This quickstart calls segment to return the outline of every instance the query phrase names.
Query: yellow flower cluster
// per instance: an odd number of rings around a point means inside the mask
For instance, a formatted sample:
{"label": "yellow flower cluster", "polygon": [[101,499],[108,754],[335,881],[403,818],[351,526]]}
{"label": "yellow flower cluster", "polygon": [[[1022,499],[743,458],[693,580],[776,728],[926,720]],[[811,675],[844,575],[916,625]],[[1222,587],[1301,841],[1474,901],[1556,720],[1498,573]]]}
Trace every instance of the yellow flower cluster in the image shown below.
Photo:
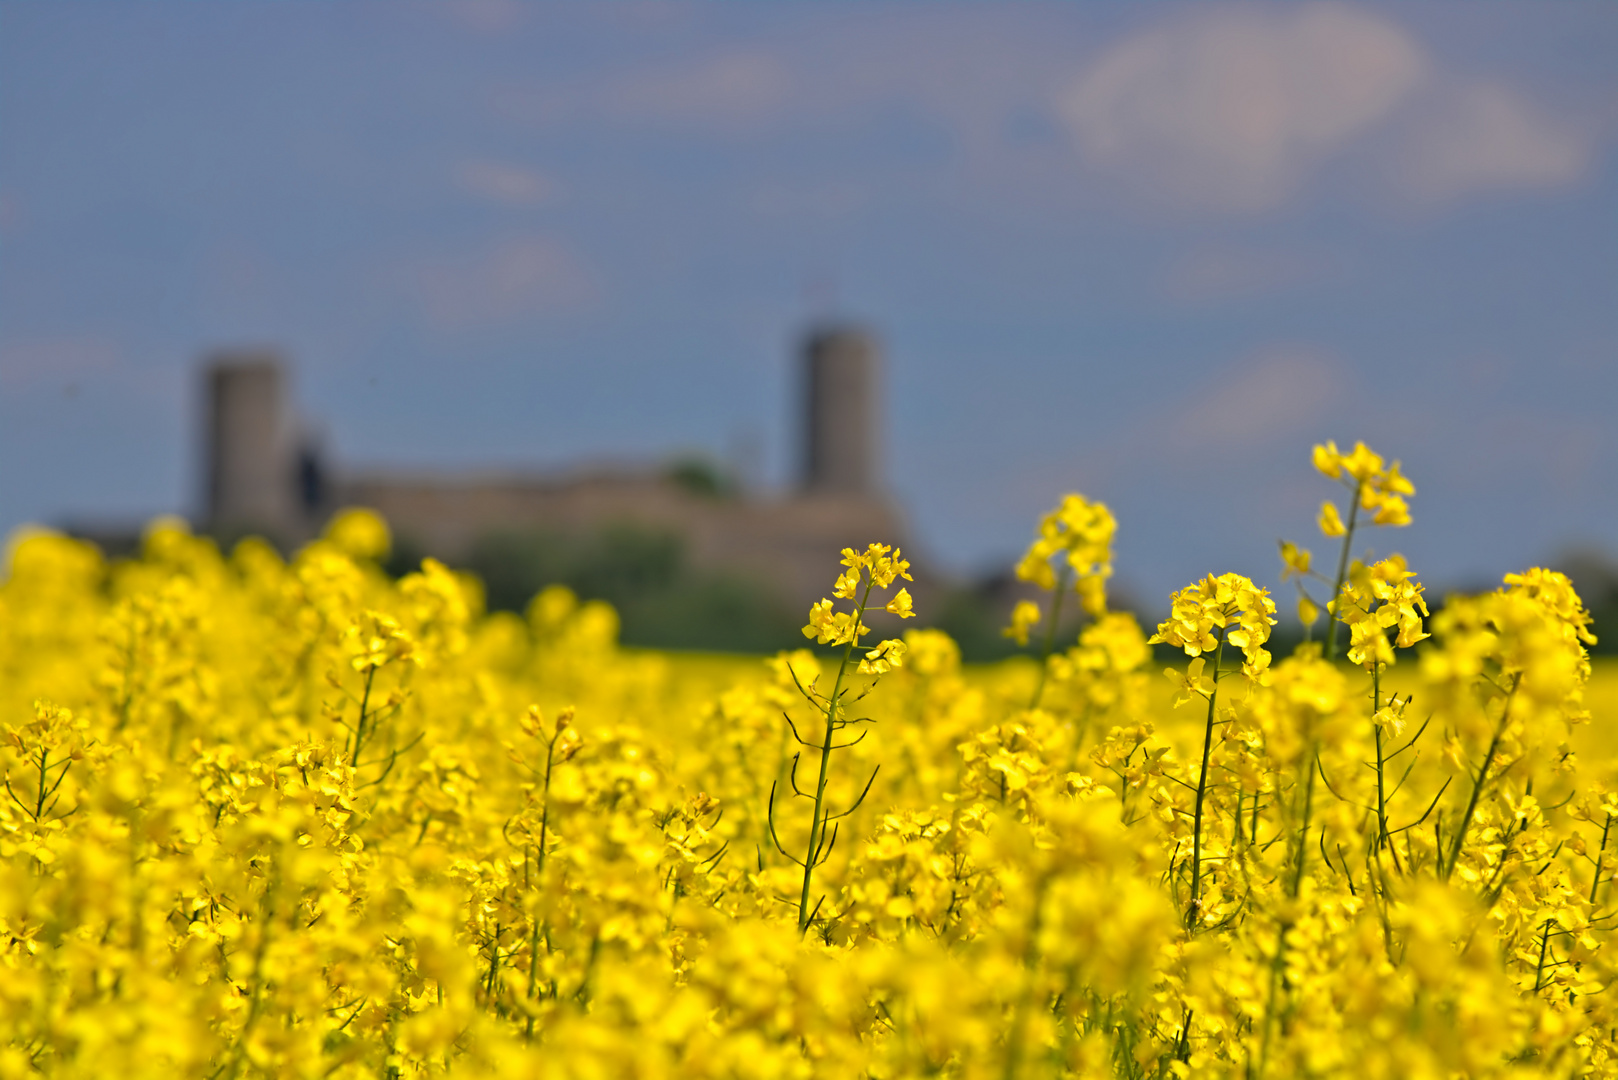
{"label": "yellow flower cluster", "polygon": [[1040,519],[1037,536],[1016,568],[1016,576],[1053,592],[1070,584],[1078,591],[1084,610],[1098,616],[1106,611],[1105,583],[1112,573],[1112,542],[1117,522],[1103,503],[1086,501],[1080,494],[1070,493],[1064,497],[1059,505]]}
{"label": "yellow flower cluster", "polygon": [[[1410,524],[1408,506],[1403,496],[1414,495],[1415,488],[1401,473],[1398,460],[1389,465],[1362,442],[1357,442],[1350,453],[1343,455],[1332,441],[1314,447],[1313,462],[1317,470],[1328,477],[1342,482],[1354,490],[1355,509],[1362,509],[1373,514],[1373,523],[1379,525],[1403,526]],[[1329,537],[1343,535],[1345,529],[1335,504],[1328,501],[1322,506],[1320,521],[1322,532]]]}
{"label": "yellow flower cluster", "polygon": [[[1053,650],[1061,622],[1062,602],[1070,586],[1077,592],[1082,608],[1095,620],[1107,616],[1105,584],[1112,572],[1112,540],[1117,527],[1114,517],[1104,504],[1090,502],[1077,493],[1070,493],[1050,512],[1041,517],[1036,538],[1014,570],[1017,576],[1053,593],[1040,662],[1040,675],[1029,703],[1030,709],[1039,706],[1052,670]],[[1001,633],[1021,646],[1027,646],[1031,630],[1044,618],[1038,604],[1031,600],[1020,600],[1014,607],[1010,623]]]}
{"label": "yellow flower cluster", "polygon": [[[1368,641],[1369,626],[1362,617],[1370,610],[1369,596],[1349,597],[1341,595],[1350,584],[1364,592],[1365,565],[1350,557],[1361,508],[1372,513],[1374,525],[1407,526],[1411,521],[1405,496],[1414,494],[1414,487],[1402,474],[1399,461],[1386,466],[1382,457],[1359,441],[1348,455],[1342,454],[1331,440],[1313,447],[1312,462],[1320,473],[1339,482],[1352,491],[1349,516],[1346,525],[1333,501],[1323,503],[1317,522],[1326,538],[1341,538],[1335,580],[1312,571],[1312,553],[1289,541],[1281,540],[1282,580],[1295,579],[1298,596],[1297,614],[1307,633],[1322,609],[1304,586],[1304,580],[1332,581],[1325,609],[1333,614],[1325,641],[1326,659],[1335,659],[1338,626],[1350,618],[1349,612],[1360,611],[1360,639]],[[1412,613],[1401,622],[1401,648],[1421,638],[1419,622],[1411,630]],[[1420,586],[1413,586],[1415,599],[1406,602],[1405,607],[1420,606],[1424,615],[1426,608],[1419,598]],[[1391,662],[1391,654],[1384,649],[1376,654],[1385,662]],[[1390,618],[1392,608],[1378,617]],[[1363,663],[1363,647],[1357,660]]]}
{"label": "yellow flower cluster", "polygon": [[1407,649],[1429,636],[1423,629],[1423,618],[1430,614],[1423,596],[1423,586],[1411,580],[1415,577],[1402,557],[1395,555],[1368,567],[1356,563],[1342,593],[1329,607],[1350,630],[1350,642],[1346,655],[1351,662],[1372,668],[1379,664],[1390,665],[1396,660],[1385,631],[1397,627],[1396,646]]}
{"label": "yellow flower cluster", "polygon": [[[842,552],[842,570],[834,586],[833,596],[855,601],[854,611],[836,611],[832,599],[822,599],[812,606],[808,623],[802,630],[804,636],[824,645],[858,647],[860,638],[870,632],[863,619],[870,591],[874,588],[887,589],[898,579],[911,580],[908,561],[896,550],[887,545],[872,542],[864,553],[846,547]],[[867,651],[859,666],[860,673],[882,674],[902,664],[905,651],[904,641],[890,639]],[[901,618],[914,617],[912,598],[906,589],[900,587],[882,609]]]}
{"label": "yellow flower cluster", "polygon": [[1233,573],[1216,576],[1211,575],[1174,593],[1170,618],[1161,623],[1148,643],[1163,643],[1182,648],[1188,656],[1195,658],[1213,652],[1226,642],[1241,650],[1244,656],[1243,673],[1253,679],[1261,679],[1270,665],[1270,655],[1263,647],[1275,622],[1275,606],[1266,589],[1255,586],[1250,579]]}
{"label": "yellow flower cluster", "polygon": [[[252,539],[226,553],[170,521],[154,525],[137,557],[109,562],[88,544],[43,532],[13,542],[0,591],[0,1077],[261,1078],[960,1078],[1603,1077],[1618,1074],[1618,948],[1612,882],[1618,857],[1618,749],[1610,734],[1618,674],[1592,667],[1590,617],[1566,576],[1539,568],[1432,612],[1402,559],[1349,567],[1334,597],[1353,664],[1334,664],[1318,642],[1271,661],[1272,601],[1245,576],[1211,576],[1180,591],[1150,640],[1131,614],[1098,611],[1035,672],[1025,660],[973,669],[944,632],[919,629],[869,647],[865,617],[911,616],[908,562],[883,544],[845,552],[832,595],[810,612],[808,648],[758,660],[620,649],[613,609],[550,587],[521,615],[483,612],[480,584],[433,561],[396,581],[382,571],[386,524],[357,510],[289,558]],[[1103,578],[1112,518],[1080,500],[1053,534],[1087,549],[1064,572]],[[1396,473],[1358,452],[1330,459],[1345,476],[1397,497]],[[1149,676],[1151,641],[1187,654],[1168,684]]]}
{"label": "yellow flower cluster", "polygon": [[1027,646],[1031,630],[1040,622],[1042,615],[1038,605],[1030,600],[1020,600],[1014,605],[1010,622],[1003,632],[1003,636],[1009,637],[1019,646]]}

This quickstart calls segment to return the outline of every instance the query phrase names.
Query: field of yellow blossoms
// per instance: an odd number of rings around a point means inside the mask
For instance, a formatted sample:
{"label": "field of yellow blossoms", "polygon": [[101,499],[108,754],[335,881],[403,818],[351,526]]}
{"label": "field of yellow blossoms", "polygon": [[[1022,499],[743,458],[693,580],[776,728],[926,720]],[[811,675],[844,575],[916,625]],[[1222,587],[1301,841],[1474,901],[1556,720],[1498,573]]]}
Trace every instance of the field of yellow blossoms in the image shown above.
{"label": "field of yellow blossoms", "polygon": [[[44,532],[14,540],[0,587],[0,950],[0,1077],[483,1077],[1580,1077],[1618,1074],[1618,842],[1614,675],[1590,672],[1588,617],[1565,577],[1528,567],[1482,597],[1428,598],[1404,560],[1355,561],[1410,521],[1411,483],[1367,447],[1315,449],[1322,490],[1341,489],[1321,510],[1319,556],[1284,542],[1285,596],[1229,572],[1186,584],[1156,628],[1107,608],[1114,522],[1106,507],[1069,495],[1044,519],[1018,572],[1047,598],[1019,606],[1007,631],[1030,655],[988,668],[964,668],[948,636],[913,626],[905,556],[879,543],[846,551],[805,626],[806,649],[767,660],[666,655],[619,648],[613,609],[550,588],[521,616],[482,613],[479,585],[431,561],[397,581],[381,572],[387,527],[367,511],[347,511],[289,561],[252,539],[226,553],[173,522],[153,525],[138,558],[108,563],[90,545]],[[1314,641],[1283,657],[1267,649],[1278,606],[1312,621]],[[1087,614],[1076,640],[1053,634],[1064,603]],[[1152,646],[1180,655],[1166,678]]]}

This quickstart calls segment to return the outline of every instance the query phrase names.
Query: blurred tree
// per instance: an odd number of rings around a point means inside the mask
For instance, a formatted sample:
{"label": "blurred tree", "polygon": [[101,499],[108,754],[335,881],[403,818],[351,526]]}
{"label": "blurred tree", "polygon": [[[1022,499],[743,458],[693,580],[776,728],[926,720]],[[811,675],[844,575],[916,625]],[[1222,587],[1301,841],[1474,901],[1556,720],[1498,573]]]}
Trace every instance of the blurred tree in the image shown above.
{"label": "blurred tree", "polygon": [[489,609],[521,611],[537,591],[550,584],[564,584],[586,599],[601,599],[613,604],[622,619],[621,639],[628,645],[677,649],[760,652],[801,646],[800,618],[789,611],[767,584],[737,575],[700,571],[687,562],[683,541],[677,534],[621,522],[584,535],[514,530],[490,534],[477,543],[466,568],[483,578]]}
{"label": "blurred tree", "polygon": [[1590,548],[1573,550],[1552,565],[1569,576],[1593,619],[1592,630],[1599,642],[1590,651],[1597,654],[1618,654],[1618,561],[1606,552]]}
{"label": "blurred tree", "polygon": [[666,475],[674,484],[690,493],[709,498],[724,499],[732,498],[740,493],[740,485],[732,473],[706,457],[690,456],[677,459],[667,467]]}

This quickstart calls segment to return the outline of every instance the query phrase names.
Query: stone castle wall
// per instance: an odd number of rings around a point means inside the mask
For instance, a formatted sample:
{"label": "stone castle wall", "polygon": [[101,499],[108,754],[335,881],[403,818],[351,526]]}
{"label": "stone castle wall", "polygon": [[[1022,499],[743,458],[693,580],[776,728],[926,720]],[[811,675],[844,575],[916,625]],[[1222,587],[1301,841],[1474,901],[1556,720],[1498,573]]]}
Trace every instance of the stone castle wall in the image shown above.
{"label": "stone castle wall", "polygon": [[601,475],[570,478],[514,476],[443,477],[376,474],[337,482],[343,504],[369,506],[383,515],[401,538],[450,563],[466,560],[478,540],[493,533],[523,531],[586,535],[610,525],[629,524],[680,536],[692,567],[752,578],[774,589],[783,599],[804,607],[827,593],[836,573],[840,549],[872,542],[904,543],[904,523],[889,501],[862,495],[804,494],[778,498],[715,498],[696,493],[658,475]]}
{"label": "stone castle wall", "polygon": [[528,531],[588,536],[607,526],[626,523],[679,535],[692,566],[756,579],[789,603],[806,606],[827,593],[836,574],[839,550],[872,542],[906,544],[904,521],[882,489],[879,473],[879,354],[874,340],[860,331],[832,328],[807,338],[802,358],[805,391],[802,472],[797,490],[785,495],[712,497],[691,490],[655,469],[623,469],[571,474],[535,473],[446,474],[347,471],[314,460],[298,440],[282,363],[261,353],[218,355],[207,370],[207,524],[222,536],[255,530],[289,546],[310,538],[333,509],[354,504],[374,508],[413,546],[452,564],[465,561],[480,539],[493,533]]}

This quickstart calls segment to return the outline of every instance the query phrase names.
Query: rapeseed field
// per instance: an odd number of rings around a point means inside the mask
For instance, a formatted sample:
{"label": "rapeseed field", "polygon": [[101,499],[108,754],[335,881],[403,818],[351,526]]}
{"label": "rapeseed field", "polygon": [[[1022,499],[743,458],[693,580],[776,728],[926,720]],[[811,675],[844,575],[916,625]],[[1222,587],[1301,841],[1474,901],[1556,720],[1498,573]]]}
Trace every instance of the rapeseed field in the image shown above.
{"label": "rapeseed field", "polygon": [[[396,581],[382,572],[387,526],[366,510],[347,511],[289,561],[254,539],[226,553],[172,521],[153,524],[138,558],[109,563],[88,544],[45,532],[15,540],[0,593],[0,717],[5,734],[0,830],[0,1077],[985,1077],[1582,1077],[1614,1074],[1618,852],[1618,672],[1591,669],[1589,619],[1566,577],[1527,567],[1486,595],[1431,601],[1402,558],[1360,564],[1366,530],[1407,525],[1413,484],[1371,450],[1322,445],[1313,466],[1343,494],[1321,508],[1322,556],[1282,543],[1288,593],[1278,598],[1233,572],[1186,584],[1155,628],[1107,606],[1115,521],[1106,507],[1071,494],[1043,519],[1018,573],[1047,598],[1018,606],[1006,631],[1029,655],[995,666],[965,668],[947,635],[913,626],[906,556],[880,543],[846,550],[804,626],[806,648],[764,660],[624,650],[612,608],[549,588],[521,616],[483,613],[478,583],[434,562]],[[1297,610],[1314,638],[1286,657],[1268,649],[1279,603]],[[1056,635],[1065,602],[1086,613],[1076,641]],[[1152,646],[1181,657],[1165,674]]]}

